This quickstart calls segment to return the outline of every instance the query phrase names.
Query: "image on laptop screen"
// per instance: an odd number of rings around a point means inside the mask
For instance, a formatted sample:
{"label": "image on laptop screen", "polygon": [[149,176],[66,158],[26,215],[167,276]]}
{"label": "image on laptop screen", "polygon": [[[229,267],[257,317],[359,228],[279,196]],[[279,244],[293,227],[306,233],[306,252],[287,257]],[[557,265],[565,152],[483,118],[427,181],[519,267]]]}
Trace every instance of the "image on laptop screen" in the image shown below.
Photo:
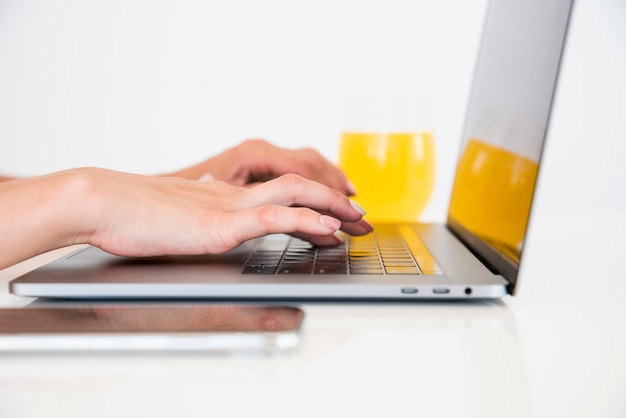
{"label": "image on laptop screen", "polygon": [[487,19],[491,24],[486,26],[478,61],[463,136],[463,142],[448,213],[448,224],[464,240],[478,246],[478,252],[509,279],[514,281],[520,261],[548,121],[571,4],[571,0],[521,2],[513,1],[490,2]]}

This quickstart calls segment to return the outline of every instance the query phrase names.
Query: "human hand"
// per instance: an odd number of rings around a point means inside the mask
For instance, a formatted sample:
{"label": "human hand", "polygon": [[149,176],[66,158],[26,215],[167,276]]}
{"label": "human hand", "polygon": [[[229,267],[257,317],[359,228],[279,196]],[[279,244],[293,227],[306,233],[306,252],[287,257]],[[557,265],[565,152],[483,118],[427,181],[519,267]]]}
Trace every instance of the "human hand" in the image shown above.
{"label": "human hand", "polygon": [[150,177],[98,169],[89,169],[81,174],[88,178],[89,189],[93,195],[91,200],[99,203],[89,212],[82,230],[90,231],[83,240],[114,254],[130,256],[147,256],[171,254],[212,254],[225,252],[250,239],[272,233],[291,233],[318,245],[337,245],[341,240],[333,234],[340,229],[351,235],[363,235],[372,231],[372,227],[362,217],[362,210],[337,190],[292,174],[279,177],[253,188],[238,187],[217,181],[194,181],[177,178]]}
{"label": "human hand", "polygon": [[240,187],[217,181],[198,181],[179,178],[146,176],[92,168],[82,168],[26,179],[17,180],[0,184],[0,243],[0,269],[44,252],[73,244],[88,243],[114,254],[128,256],[142,256],[223,253],[250,239],[272,233],[289,233],[308,240],[316,245],[336,245],[341,241],[334,233],[340,229],[351,235],[363,235],[372,231],[371,225],[362,219],[363,211],[340,192],[318,183],[293,174],[285,175],[251,188]]}
{"label": "human hand", "polygon": [[294,150],[277,147],[263,140],[258,139],[246,141],[196,165],[170,174],[169,175],[191,179],[198,179],[209,174],[212,178],[234,185],[243,186],[273,179],[282,175],[292,173],[323,184],[349,196],[355,194],[353,187],[346,179],[342,171],[316,151],[310,148],[298,149]]}

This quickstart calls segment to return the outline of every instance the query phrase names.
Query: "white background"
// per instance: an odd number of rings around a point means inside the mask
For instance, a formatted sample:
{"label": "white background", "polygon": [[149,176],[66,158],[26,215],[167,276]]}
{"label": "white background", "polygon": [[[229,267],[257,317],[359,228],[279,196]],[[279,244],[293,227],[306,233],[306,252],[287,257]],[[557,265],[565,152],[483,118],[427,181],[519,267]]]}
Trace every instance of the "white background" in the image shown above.
{"label": "white background", "polygon": [[[486,0],[326,0],[304,1],[285,0],[87,1],[0,0],[0,172],[17,175],[34,175],[76,166],[90,165],[146,173],[162,172],[187,166],[250,137],[261,137],[286,147],[314,146],[335,162],[344,99],[366,95],[406,95],[431,100],[438,162],[436,189],[424,219],[444,220],[486,4]],[[548,211],[568,209],[626,212],[626,3],[622,0],[580,0],[576,4],[542,172],[538,207]]]}

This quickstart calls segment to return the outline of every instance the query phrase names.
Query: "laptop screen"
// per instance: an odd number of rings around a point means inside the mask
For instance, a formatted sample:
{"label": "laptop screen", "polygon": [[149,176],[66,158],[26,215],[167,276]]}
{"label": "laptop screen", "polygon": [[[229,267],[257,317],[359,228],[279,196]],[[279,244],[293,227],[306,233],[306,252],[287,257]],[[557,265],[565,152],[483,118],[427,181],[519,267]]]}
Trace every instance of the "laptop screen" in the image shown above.
{"label": "laptop screen", "polygon": [[448,215],[448,226],[488,264],[509,280],[514,287],[528,223],[529,215],[563,47],[572,4],[572,0],[492,0],[489,6],[466,119],[460,158],[457,168]]}

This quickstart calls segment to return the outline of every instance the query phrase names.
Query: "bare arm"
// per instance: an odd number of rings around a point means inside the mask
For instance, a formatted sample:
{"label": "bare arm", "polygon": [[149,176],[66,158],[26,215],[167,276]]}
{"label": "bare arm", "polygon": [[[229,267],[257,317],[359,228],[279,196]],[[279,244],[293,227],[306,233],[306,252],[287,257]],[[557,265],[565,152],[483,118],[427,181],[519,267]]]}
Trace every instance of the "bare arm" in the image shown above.
{"label": "bare arm", "polygon": [[[237,186],[243,186],[267,181],[285,174],[296,174],[323,184],[339,191],[348,196],[355,194],[353,187],[338,167],[326,159],[318,152],[311,148],[293,149],[282,148],[260,139],[245,141],[197,164],[182,169],[171,173],[163,174],[163,177],[178,177],[196,180],[206,176]],[[17,178],[0,175],[0,183]]]}
{"label": "bare arm", "polygon": [[219,253],[229,250],[249,239],[271,233],[295,233],[319,245],[332,245],[339,242],[334,234],[339,228],[353,235],[366,234],[372,230],[361,214],[341,192],[296,175],[285,175],[252,188],[237,187],[218,181],[203,182],[177,178],[144,176],[101,169],[83,168],[43,176],[0,183],[0,269],[43,252],[72,244],[89,243],[115,254],[132,256]]}
{"label": "bare arm", "polygon": [[[70,176],[60,173],[47,176],[16,180],[0,183],[0,268],[2,268],[48,250],[65,246],[82,240],[72,235],[81,228],[74,230],[73,226],[77,223],[80,206],[72,207],[78,191],[73,189]],[[68,214],[74,219],[67,219]]]}

